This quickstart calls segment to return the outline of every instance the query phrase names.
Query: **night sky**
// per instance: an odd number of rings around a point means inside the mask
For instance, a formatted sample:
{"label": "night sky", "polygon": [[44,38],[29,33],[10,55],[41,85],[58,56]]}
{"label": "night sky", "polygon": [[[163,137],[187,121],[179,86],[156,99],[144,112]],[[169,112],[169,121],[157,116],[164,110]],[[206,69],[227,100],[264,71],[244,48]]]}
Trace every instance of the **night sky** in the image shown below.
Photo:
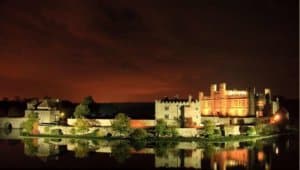
{"label": "night sky", "polygon": [[72,0],[0,0],[0,97],[39,97],[50,96],[79,101],[85,96],[92,95],[97,102],[105,102],[152,101],[167,96],[179,95],[185,98],[189,93],[196,97],[199,90],[208,92],[211,83],[227,82],[229,88],[244,89],[252,85],[262,91],[265,86],[271,88],[272,94],[284,96],[290,98],[298,98],[299,90],[299,46],[298,41],[299,23],[298,0],[268,0],[262,1],[242,0],[206,0],[185,1],[181,0],[161,1],[156,0],[142,1],[109,0],[105,1],[85,0],[80,1]]}

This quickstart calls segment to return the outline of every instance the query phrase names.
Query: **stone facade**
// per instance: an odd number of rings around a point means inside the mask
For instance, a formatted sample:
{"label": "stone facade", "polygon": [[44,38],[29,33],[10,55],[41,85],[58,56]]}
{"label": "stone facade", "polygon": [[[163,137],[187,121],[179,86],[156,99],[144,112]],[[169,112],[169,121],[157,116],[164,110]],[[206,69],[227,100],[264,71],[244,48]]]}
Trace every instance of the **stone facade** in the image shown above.
{"label": "stone facade", "polygon": [[39,122],[40,124],[47,123],[51,123],[58,122],[61,114],[62,113],[58,110],[57,110],[55,106],[57,101],[52,99],[44,99],[40,101],[34,100],[27,103],[27,108],[25,111],[25,117],[27,117],[29,113],[33,112],[37,112],[38,114]]}
{"label": "stone facade", "polygon": [[156,100],[155,103],[155,119],[157,120],[162,119],[166,121],[169,126],[175,126],[183,128],[186,127],[199,127],[201,123],[200,106],[200,104],[198,100],[192,100],[191,96],[190,95],[188,100],[174,99],[170,99]]}
{"label": "stone facade", "polygon": [[199,131],[195,128],[176,128],[177,132],[178,132],[178,136],[183,137],[198,137]]}
{"label": "stone facade", "polygon": [[200,112],[202,116],[211,116],[234,117],[257,117],[268,116],[275,113],[279,109],[279,104],[278,100],[274,101],[271,100],[271,90],[266,88],[264,93],[256,93],[255,89],[241,90],[228,90],[226,87],[226,83],[221,83],[217,91],[217,84],[212,84],[210,88],[210,96],[204,96],[204,93],[202,92],[199,93],[199,99],[201,106]]}

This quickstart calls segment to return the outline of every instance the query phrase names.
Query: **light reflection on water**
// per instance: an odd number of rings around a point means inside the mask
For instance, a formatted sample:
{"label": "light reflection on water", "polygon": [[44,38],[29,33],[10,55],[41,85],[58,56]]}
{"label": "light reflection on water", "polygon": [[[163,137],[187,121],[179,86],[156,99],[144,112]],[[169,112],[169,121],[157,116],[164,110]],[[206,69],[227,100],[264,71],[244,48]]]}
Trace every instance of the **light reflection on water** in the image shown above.
{"label": "light reflection on water", "polygon": [[[13,153],[10,153],[16,155],[23,154],[30,158],[29,164],[33,164],[41,159],[44,162],[43,167],[47,167],[48,163],[55,161],[59,162],[59,165],[63,164],[67,167],[69,163],[62,160],[66,159],[71,160],[73,167],[82,160],[91,162],[95,161],[94,157],[100,156],[96,161],[107,160],[113,160],[112,162],[104,161],[104,164],[108,167],[114,167],[119,165],[122,167],[141,168],[146,162],[154,168],[182,168],[205,169],[217,170],[236,169],[253,169],[257,170],[262,169],[266,170],[271,169],[280,169],[276,162],[281,159],[285,159],[286,155],[291,154],[291,145],[298,148],[298,142],[295,138],[287,137],[288,136],[273,139],[244,142],[211,143],[191,142],[162,141],[153,143],[148,143],[144,141],[140,142],[135,142],[123,140],[95,140],[75,139],[65,138],[61,139],[39,138],[31,138],[21,139],[16,130],[9,133],[1,133],[2,138],[0,141],[0,149],[18,146],[21,145],[20,149]],[[293,155],[290,161],[294,161],[294,165],[292,168],[298,169],[298,161],[299,155]],[[12,145],[10,144],[10,140],[3,138],[10,138],[15,140],[23,141]],[[0,162],[3,156],[0,152]],[[143,162],[130,160],[142,160]]]}

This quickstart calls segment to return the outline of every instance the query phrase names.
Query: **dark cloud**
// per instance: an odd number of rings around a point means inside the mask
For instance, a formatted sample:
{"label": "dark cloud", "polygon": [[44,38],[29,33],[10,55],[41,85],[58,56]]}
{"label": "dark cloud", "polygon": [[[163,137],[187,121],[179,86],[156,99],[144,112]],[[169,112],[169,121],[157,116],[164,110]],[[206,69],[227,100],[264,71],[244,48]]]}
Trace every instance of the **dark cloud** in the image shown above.
{"label": "dark cloud", "polygon": [[259,1],[176,1],[134,1],[126,2],[121,0],[117,1],[73,0],[19,1],[1,0],[0,5],[0,54],[1,60],[0,67],[1,89],[7,89],[0,96],[57,96],[79,101],[84,95],[93,95],[99,101],[151,101],[159,97],[178,94],[185,95],[191,93],[195,96],[198,90],[208,90],[210,83],[225,81],[235,88],[246,88],[251,85],[259,88],[270,87],[274,94],[285,95],[289,97],[297,97],[299,84],[298,61],[298,2],[294,0],[287,2],[273,0],[263,2]]}

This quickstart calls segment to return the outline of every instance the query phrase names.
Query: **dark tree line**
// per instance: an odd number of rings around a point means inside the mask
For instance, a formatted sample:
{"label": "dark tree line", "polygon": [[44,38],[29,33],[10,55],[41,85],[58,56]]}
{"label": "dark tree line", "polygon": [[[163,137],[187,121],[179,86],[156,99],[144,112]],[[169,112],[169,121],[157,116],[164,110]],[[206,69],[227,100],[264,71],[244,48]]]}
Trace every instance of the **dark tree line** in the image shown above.
{"label": "dark tree line", "polygon": [[22,100],[7,100],[5,99],[0,101],[0,117],[20,117],[24,116],[26,107],[26,101]]}

